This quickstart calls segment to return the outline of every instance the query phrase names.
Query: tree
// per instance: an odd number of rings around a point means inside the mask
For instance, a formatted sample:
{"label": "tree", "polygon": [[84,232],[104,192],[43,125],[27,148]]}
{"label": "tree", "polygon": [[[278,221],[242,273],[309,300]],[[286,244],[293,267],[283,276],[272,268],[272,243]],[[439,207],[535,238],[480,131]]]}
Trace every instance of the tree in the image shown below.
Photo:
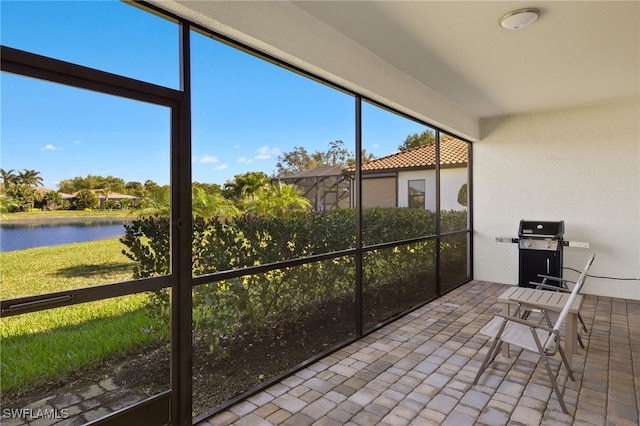
{"label": "tree", "polygon": [[8,190],[7,194],[12,200],[12,205],[14,206],[14,210],[17,211],[23,212],[33,208],[35,203],[41,199],[35,188],[24,184],[15,184]]}
{"label": "tree", "polygon": [[409,135],[402,144],[398,146],[398,151],[404,151],[424,145],[436,142],[435,141],[435,134],[432,130],[428,129],[423,132],[419,134],[417,133]]}
{"label": "tree", "polygon": [[93,209],[97,208],[99,205],[99,199],[94,193],[87,189],[83,189],[77,193],[74,200],[72,204],[76,210]]}
{"label": "tree", "polygon": [[70,194],[79,191],[83,189],[90,189],[83,178],[79,177],[76,177],[72,179],[65,179],[60,181],[58,185],[59,190],[64,193],[68,193]]}
{"label": "tree", "polygon": [[13,200],[4,193],[0,192],[0,217],[1,217],[6,213],[12,211],[13,204]]}
{"label": "tree", "polygon": [[43,179],[38,171],[34,170],[23,169],[23,171],[19,172],[17,177],[18,183],[23,185],[30,186],[38,187],[43,185]]}
{"label": "tree", "polygon": [[231,217],[236,216],[240,212],[238,208],[234,206],[233,202],[224,198],[220,193],[215,193],[211,194],[206,192],[202,187],[194,185],[192,197],[192,207],[193,215],[205,218],[218,217]]}
{"label": "tree", "polygon": [[192,187],[195,188],[199,188],[203,189],[206,194],[212,195],[216,194],[220,194],[222,190],[222,188],[219,184],[213,183],[203,183],[199,182],[195,181],[197,182],[193,182]]}
{"label": "tree", "polygon": [[[109,203],[109,195],[110,195],[112,191],[111,187],[107,184],[105,184],[96,192],[99,194],[99,206],[100,208],[104,208],[106,209]],[[100,198],[105,198],[103,202]]]}
{"label": "tree", "polygon": [[222,194],[225,198],[233,200],[237,202],[241,202],[246,198],[252,198],[262,188],[270,184],[271,180],[264,172],[249,172],[245,174],[235,175],[233,180],[225,182],[222,190]]}
{"label": "tree", "polygon": [[167,185],[164,187],[159,185],[155,182],[151,180],[146,180],[144,184],[144,190],[146,194],[146,197],[155,198],[161,198],[165,197],[165,195],[169,193],[169,186]]}
{"label": "tree", "polygon": [[42,197],[43,204],[43,208],[47,210],[57,210],[63,206],[65,202],[62,197],[60,193],[56,191],[50,191],[45,193]]}
{"label": "tree", "polygon": [[276,163],[277,173],[280,176],[296,173],[316,167],[314,161],[304,147],[299,147],[295,146],[292,152],[284,153],[278,156],[278,162]]}
{"label": "tree", "polygon": [[[281,176],[300,172],[323,166],[336,166],[340,165],[347,166],[351,166],[355,164],[355,154],[346,149],[342,140],[329,142],[329,147],[326,152],[316,151],[310,155],[305,147],[294,147],[293,151],[278,156],[277,169],[277,174]],[[363,162],[369,161],[376,158],[372,155],[363,150],[362,155]]]}
{"label": "tree", "polygon": [[101,176],[95,176],[90,174],[85,177],[75,177],[71,179],[66,179],[61,181],[58,186],[61,192],[72,193],[85,189],[99,189],[109,187],[114,192],[124,192],[126,188],[125,181],[121,178],[110,176],[105,177]]}
{"label": "tree", "polygon": [[168,194],[165,198],[144,198],[141,202],[139,206],[135,211],[139,216],[150,216],[154,215],[163,216],[169,216],[171,211],[171,206]]}
{"label": "tree", "polygon": [[146,180],[142,190],[145,195],[135,212],[141,216],[157,215],[164,216],[169,216],[171,211],[170,190],[169,185],[161,186],[151,180]]}
{"label": "tree", "polygon": [[6,171],[4,169],[0,168],[0,174],[3,180],[3,187],[6,194],[11,186],[17,183],[17,175],[15,174],[13,169]]}
{"label": "tree", "polygon": [[132,199],[121,199],[119,203],[119,208],[123,210],[128,210],[132,207],[134,203]]}
{"label": "tree", "polygon": [[121,205],[119,201],[110,199],[106,201],[105,206],[106,209],[111,210],[117,209],[121,208]]}
{"label": "tree", "polygon": [[141,182],[135,181],[131,181],[126,183],[125,187],[126,191],[129,195],[133,195],[141,198],[142,197],[144,196],[144,187]]}
{"label": "tree", "polygon": [[458,193],[457,200],[458,204],[459,204],[463,206],[467,206],[467,199],[468,201],[467,194],[467,183],[464,183],[461,187]]}
{"label": "tree", "polygon": [[329,150],[322,156],[325,157],[321,160],[328,165],[347,165],[350,161],[356,159],[353,153],[348,151],[344,146],[344,142],[341,140],[337,140],[335,141],[329,142]]}
{"label": "tree", "polygon": [[284,217],[286,213],[289,209],[298,208],[309,209],[311,205],[310,201],[303,196],[298,189],[291,185],[287,185],[279,182],[275,185],[269,185],[262,188],[257,192],[255,197],[247,201],[244,206],[246,212],[257,216]]}

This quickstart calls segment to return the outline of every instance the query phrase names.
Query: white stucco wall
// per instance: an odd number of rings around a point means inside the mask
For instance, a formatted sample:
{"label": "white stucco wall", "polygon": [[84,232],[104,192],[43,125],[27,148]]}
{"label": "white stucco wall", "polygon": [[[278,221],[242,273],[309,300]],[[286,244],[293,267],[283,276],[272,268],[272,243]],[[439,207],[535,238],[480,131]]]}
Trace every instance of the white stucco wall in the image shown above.
{"label": "white stucco wall", "polygon": [[[494,242],[497,236],[516,236],[520,219],[543,220],[565,220],[565,240],[590,242],[590,249],[564,248],[564,266],[581,269],[591,251],[597,252],[591,275],[637,279],[630,281],[590,278],[585,285],[585,293],[640,299],[640,176],[640,98],[566,110],[482,120],[483,139],[473,145],[474,211],[474,279],[515,284],[518,280],[518,245]],[[573,272],[565,271],[565,277],[575,276]]]}
{"label": "white stucco wall", "polygon": [[[400,172],[398,175],[398,207],[408,207],[408,181],[424,179],[426,192],[425,203],[425,208],[432,211],[436,210],[435,170],[425,170],[423,171],[412,171]],[[467,208],[459,204],[457,200],[459,190],[463,184],[467,182],[467,168],[456,168],[452,169],[441,169],[441,209],[446,210],[454,210],[461,211]]]}

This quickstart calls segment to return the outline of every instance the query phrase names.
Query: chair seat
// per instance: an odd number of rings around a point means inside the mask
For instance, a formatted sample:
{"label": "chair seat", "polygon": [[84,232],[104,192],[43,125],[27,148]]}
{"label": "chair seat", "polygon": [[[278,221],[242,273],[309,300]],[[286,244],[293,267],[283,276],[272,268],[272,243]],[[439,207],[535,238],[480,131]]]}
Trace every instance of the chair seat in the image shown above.
{"label": "chair seat", "polygon": [[[515,345],[529,350],[535,352],[540,352],[533,336],[531,327],[521,324],[509,321],[500,337],[503,342]],[[484,326],[479,332],[484,335],[494,338],[496,337],[504,319],[500,317],[494,317],[491,321]],[[547,339],[551,333],[547,332],[547,331],[535,328],[535,331],[542,345],[544,346]]]}

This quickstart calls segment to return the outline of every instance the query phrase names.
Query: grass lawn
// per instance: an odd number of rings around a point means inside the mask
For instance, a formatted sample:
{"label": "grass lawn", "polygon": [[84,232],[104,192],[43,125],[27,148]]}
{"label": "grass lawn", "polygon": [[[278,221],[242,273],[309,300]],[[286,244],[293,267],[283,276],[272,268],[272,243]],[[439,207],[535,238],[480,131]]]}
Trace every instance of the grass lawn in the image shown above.
{"label": "grass lawn", "polygon": [[88,218],[95,217],[118,218],[136,218],[137,214],[132,210],[64,210],[48,211],[34,210],[34,211],[11,213],[4,213],[0,215],[0,223],[18,223],[28,221],[37,220],[73,218]]}
{"label": "grass lawn", "polygon": [[[19,391],[46,382],[58,380],[81,368],[99,364],[109,357],[126,354],[142,346],[168,339],[168,324],[155,323],[147,317],[144,306],[147,299],[145,294],[128,296],[25,314],[0,319],[0,337],[2,341],[0,356],[0,378],[3,392]],[[116,238],[106,240],[0,253],[1,281],[0,295],[2,299],[67,289],[83,287],[130,279],[132,275],[132,262],[120,252],[125,247]]]}

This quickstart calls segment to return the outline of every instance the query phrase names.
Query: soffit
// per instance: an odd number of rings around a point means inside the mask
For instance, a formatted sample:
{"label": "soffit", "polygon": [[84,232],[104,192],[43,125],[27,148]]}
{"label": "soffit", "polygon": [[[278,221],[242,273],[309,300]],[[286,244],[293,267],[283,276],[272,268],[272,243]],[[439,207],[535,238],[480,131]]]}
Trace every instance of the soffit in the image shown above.
{"label": "soffit", "polygon": [[[418,2],[392,1],[369,2],[351,1],[340,2],[298,1],[296,5],[437,92],[463,109],[478,117],[483,117],[564,108],[640,96],[640,2],[587,1],[547,2],[426,1]],[[504,30],[498,24],[498,19],[507,12],[524,7],[538,7],[542,13],[537,23],[517,31]]]}

